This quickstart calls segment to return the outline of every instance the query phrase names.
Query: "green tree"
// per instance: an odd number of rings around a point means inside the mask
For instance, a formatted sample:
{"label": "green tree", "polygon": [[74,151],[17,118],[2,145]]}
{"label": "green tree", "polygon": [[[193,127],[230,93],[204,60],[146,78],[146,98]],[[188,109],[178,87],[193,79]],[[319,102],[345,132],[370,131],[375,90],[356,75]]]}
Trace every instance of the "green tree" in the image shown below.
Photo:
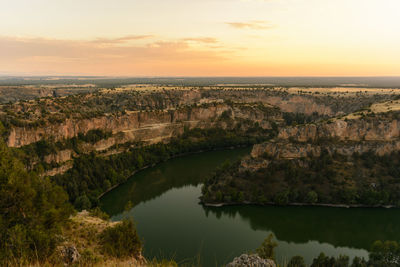
{"label": "green tree", "polygon": [[53,253],[59,241],[60,227],[63,226],[73,211],[72,207],[68,203],[68,196],[62,188],[53,184],[49,179],[39,177],[34,173],[28,173],[25,169],[22,163],[18,161],[4,143],[0,140],[0,250],[0,266],[7,266],[11,261],[17,265],[23,262],[27,263],[45,259]]}
{"label": "green tree", "polygon": [[336,260],[334,267],[348,267],[349,265],[349,256],[345,255],[340,255]]}
{"label": "green tree", "polygon": [[79,196],[75,201],[74,206],[79,210],[88,210],[90,209],[92,205],[90,199],[85,195],[81,195],[83,196]]}
{"label": "green tree", "polygon": [[301,256],[295,256],[291,258],[287,266],[288,267],[306,267],[306,265],[303,257]]}
{"label": "green tree", "polygon": [[104,179],[103,186],[103,190],[105,191],[111,188],[111,183],[107,178],[105,181]]}
{"label": "green tree", "polygon": [[306,196],[305,201],[308,203],[314,204],[317,203],[318,199],[318,194],[314,191],[309,191]]}
{"label": "green tree", "polygon": [[260,247],[256,249],[256,253],[262,258],[267,259],[275,259],[275,251],[274,251],[278,244],[272,239],[274,238],[272,234],[270,234],[263,242]]}
{"label": "green tree", "polygon": [[366,267],[368,266],[367,263],[364,258],[357,257],[356,256],[353,260],[351,267]]}
{"label": "green tree", "polygon": [[310,267],[334,267],[336,262],[334,258],[333,257],[329,257],[324,254],[325,253],[320,253],[320,255],[316,258],[313,261]]}
{"label": "green tree", "polygon": [[281,192],[275,195],[275,196],[274,200],[275,204],[281,205],[283,206],[288,204],[289,202],[289,191],[284,191],[282,192]]}
{"label": "green tree", "polygon": [[369,265],[376,266],[386,266],[390,267],[399,266],[400,264],[400,248],[398,242],[394,241],[387,241],[383,242],[379,240],[373,243],[369,257],[370,257],[369,264]]}

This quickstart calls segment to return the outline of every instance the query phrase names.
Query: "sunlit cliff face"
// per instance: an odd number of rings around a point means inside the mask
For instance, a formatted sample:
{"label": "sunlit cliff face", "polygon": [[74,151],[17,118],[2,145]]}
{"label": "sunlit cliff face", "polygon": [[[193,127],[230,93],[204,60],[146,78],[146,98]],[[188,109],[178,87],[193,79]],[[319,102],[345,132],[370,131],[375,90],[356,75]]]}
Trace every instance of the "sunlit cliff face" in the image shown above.
{"label": "sunlit cliff face", "polygon": [[88,74],[92,75],[223,76],[359,75],[400,75],[400,23],[398,19],[400,1],[394,0],[193,0],[118,0],[114,1],[102,0],[58,0],[21,0],[7,1],[3,0],[0,10],[0,74]]}

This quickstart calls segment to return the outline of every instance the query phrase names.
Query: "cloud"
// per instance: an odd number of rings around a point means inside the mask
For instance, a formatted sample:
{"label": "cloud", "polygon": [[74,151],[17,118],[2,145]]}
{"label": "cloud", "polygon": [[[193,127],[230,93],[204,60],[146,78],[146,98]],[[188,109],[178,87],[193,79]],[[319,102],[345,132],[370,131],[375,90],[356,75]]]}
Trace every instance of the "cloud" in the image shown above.
{"label": "cloud", "polygon": [[192,42],[204,43],[209,44],[213,44],[218,43],[218,40],[216,38],[210,37],[199,37],[195,38],[187,38],[183,39],[183,41]]}
{"label": "cloud", "polygon": [[[218,40],[209,37],[189,38],[167,41],[159,41],[147,34],[142,36],[125,36],[113,39],[103,38],[92,40],[65,40],[41,38],[30,38],[0,37],[0,71],[9,72],[58,73],[63,74],[76,73],[100,75],[127,75],[162,74],[166,75],[173,71],[185,73],[187,71],[195,69],[199,66],[209,66],[214,63],[227,61],[234,52],[221,45],[212,47]],[[145,43],[129,42],[134,40],[144,40]]]}
{"label": "cloud", "polygon": [[152,35],[127,35],[129,36],[125,36],[117,38],[98,38],[92,41],[93,43],[104,44],[114,44],[125,43],[131,41],[138,40],[149,39],[155,37]]}
{"label": "cloud", "polygon": [[226,22],[226,24],[234,28],[239,29],[244,29],[263,30],[270,29],[274,27],[269,21],[255,20],[251,20],[253,21],[241,22]]}

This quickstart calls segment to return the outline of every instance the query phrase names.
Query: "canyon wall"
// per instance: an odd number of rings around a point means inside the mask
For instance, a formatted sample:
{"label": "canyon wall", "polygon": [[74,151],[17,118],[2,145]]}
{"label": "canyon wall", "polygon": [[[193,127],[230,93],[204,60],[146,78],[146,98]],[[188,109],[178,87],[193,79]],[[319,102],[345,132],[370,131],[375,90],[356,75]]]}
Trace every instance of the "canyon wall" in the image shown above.
{"label": "canyon wall", "polygon": [[264,157],[265,156],[276,159],[292,159],[310,156],[319,157],[323,153],[327,153],[331,154],[336,153],[343,155],[350,156],[354,153],[360,154],[372,151],[378,155],[381,156],[389,154],[394,151],[400,151],[400,140],[396,141],[386,142],[370,142],[366,141],[360,142],[351,142],[335,143],[320,145],[305,143],[275,142],[271,142],[254,145],[251,153],[251,157],[256,158]]}
{"label": "canyon wall", "polygon": [[400,132],[400,123],[397,119],[393,120],[389,120],[381,117],[374,117],[376,118],[349,120],[344,120],[338,119],[331,122],[327,122],[315,124],[310,124],[293,127],[287,127],[280,130],[278,138],[283,139],[289,139],[301,142],[311,141],[323,138],[323,139],[336,138],[340,140],[361,141],[361,140],[374,141],[391,141],[399,138]]}
{"label": "canyon wall", "polygon": [[[127,131],[184,121],[192,122],[197,121],[206,121],[230,108],[223,101],[231,101],[235,103],[248,104],[261,103],[266,106],[274,107],[281,112],[300,113],[308,115],[315,114],[322,116],[334,116],[343,112],[333,111],[334,107],[338,107],[338,101],[329,101],[325,103],[319,97],[292,95],[281,95],[275,92],[260,90],[239,91],[231,90],[213,90],[209,91],[195,90],[171,92],[164,94],[150,94],[142,96],[132,96],[130,100],[125,94],[120,101],[115,102],[119,95],[112,96],[106,95],[107,99],[112,99],[112,105],[118,105],[128,108],[134,107],[133,111],[126,110],[122,113],[108,113],[88,119],[75,119],[67,118],[61,123],[52,123],[48,121],[44,126],[30,127],[12,127],[9,132],[7,144],[11,147],[21,147],[45,139],[50,139],[57,141],[74,137],[80,133],[84,134],[93,129],[101,129],[115,133]],[[256,120],[263,124],[263,119],[255,118],[256,114],[247,114],[242,117]],[[52,108],[51,112],[57,112],[57,108]],[[83,96],[89,99],[97,96]],[[240,114],[233,115],[241,118]],[[22,110],[16,108],[15,112]],[[59,116],[65,116],[61,112]]]}

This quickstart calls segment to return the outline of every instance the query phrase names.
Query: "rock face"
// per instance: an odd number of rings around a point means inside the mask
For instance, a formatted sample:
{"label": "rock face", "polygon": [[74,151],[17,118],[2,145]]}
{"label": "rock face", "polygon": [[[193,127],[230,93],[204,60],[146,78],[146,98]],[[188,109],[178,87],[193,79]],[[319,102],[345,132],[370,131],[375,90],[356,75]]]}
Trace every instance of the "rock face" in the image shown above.
{"label": "rock face", "polygon": [[[85,135],[89,130],[100,129],[107,131],[111,131],[114,135],[111,140],[103,141],[94,150],[104,150],[115,144],[131,141],[143,141],[151,143],[157,142],[183,132],[184,126],[204,128],[211,125],[223,112],[228,111],[232,114],[233,118],[249,119],[256,122],[260,122],[261,127],[269,127],[269,123],[265,123],[270,115],[253,109],[247,109],[233,108],[225,104],[217,104],[213,106],[185,108],[174,110],[131,112],[121,116],[107,115],[90,119],[78,120],[74,120],[68,119],[64,122],[59,124],[51,124],[44,127],[31,128],[17,127],[11,129],[8,139],[8,147],[21,147],[41,140],[44,138],[51,138],[55,141],[72,138],[76,136],[80,133]],[[64,154],[56,157],[68,157],[68,155]]]}
{"label": "rock face", "polygon": [[49,164],[53,162],[58,164],[61,163],[71,160],[73,155],[73,151],[68,149],[66,150],[59,151],[57,154],[51,154],[44,157],[44,161]]}
{"label": "rock face", "polygon": [[281,141],[282,142],[271,142],[254,145],[251,154],[252,158],[259,158],[266,154],[271,158],[280,159],[292,159],[310,156],[319,157],[323,151],[325,151],[330,154],[337,153],[343,155],[349,156],[355,153],[362,154],[371,151],[380,156],[386,155],[394,151],[400,151],[400,141],[381,142],[365,141],[354,143],[356,142],[344,142],[331,144],[317,145],[306,143],[293,143]]}
{"label": "rock face", "polygon": [[263,259],[256,254],[252,254],[250,255],[246,254],[242,254],[240,257],[236,257],[232,262],[226,265],[228,267],[276,267],[276,265],[274,261],[270,259]]}
{"label": "rock face", "polygon": [[[160,125],[187,122],[194,123],[208,121],[227,110],[233,110],[234,116],[254,120],[264,125],[266,121],[255,112],[239,112],[223,102],[228,101],[242,105],[260,103],[267,106],[274,107],[280,112],[299,113],[308,115],[317,114],[324,116],[333,116],[354,111],[360,105],[365,105],[373,100],[359,100],[359,104],[354,105],[346,102],[347,100],[330,98],[326,99],[321,97],[294,95],[272,90],[208,90],[186,90],[155,94],[150,93],[135,97],[122,97],[117,94],[108,96],[111,104],[121,108],[120,113],[115,113],[105,108],[101,115],[89,119],[84,116],[72,117],[67,116],[59,109],[64,106],[55,106],[50,108],[51,114],[62,121],[61,123],[50,123],[47,117],[43,117],[37,109],[32,111],[37,120],[43,119],[47,124],[36,127],[12,127],[9,132],[8,139],[8,147],[21,147],[50,137],[57,141],[74,137],[80,133],[84,134],[93,129],[101,129],[115,133],[135,130],[145,128],[155,128]],[[298,134],[307,138],[316,130],[311,128],[303,129],[292,128],[280,133],[282,137]],[[13,113],[22,113],[26,107],[15,103]],[[343,127],[344,121],[333,125],[337,128]],[[95,96],[85,95],[83,99],[95,98]],[[85,106],[88,112],[98,112],[97,109],[92,110]],[[75,110],[79,115],[82,110]],[[366,136],[374,139],[373,135]],[[371,125],[365,125],[366,129]],[[347,131],[352,134],[350,130]]]}
{"label": "rock face", "polygon": [[284,128],[279,133],[278,138],[283,139],[291,139],[296,141],[305,142],[312,140],[315,140],[323,138],[336,138],[340,140],[345,140],[358,141],[362,140],[373,141],[391,141],[399,138],[400,134],[400,124],[398,120],[389,120],[374,118],[375,119],[363,120],[365,119],[347,121],[341,120],[336,120],[331,123],[309,124],[301,126]]}

